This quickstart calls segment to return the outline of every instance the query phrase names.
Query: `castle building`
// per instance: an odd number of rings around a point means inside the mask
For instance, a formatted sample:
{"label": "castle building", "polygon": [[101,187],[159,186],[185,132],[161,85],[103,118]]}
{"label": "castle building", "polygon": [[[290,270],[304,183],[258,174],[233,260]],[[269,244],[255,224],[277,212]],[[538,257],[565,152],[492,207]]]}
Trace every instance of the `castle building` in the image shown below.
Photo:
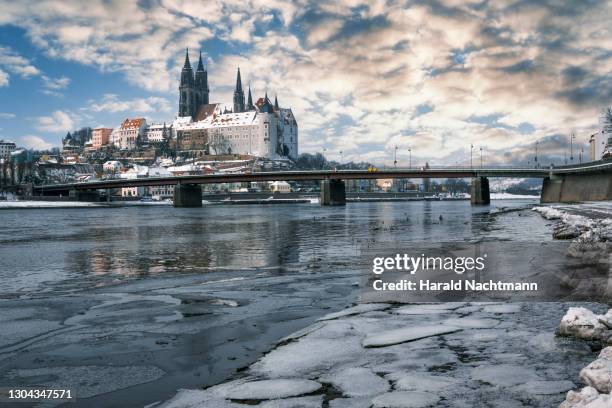
{"label": "castle building", "polygon": [[194,78],[187,51],[181,74],[179,89],[179,114],[171,126],[173,136],[179,149],[192,151],[199,150],[213,155],[230,154],[248,155],[271,159],[298,159],[298,129],[297,122],[291,108],[281,108],[276,96],[273,104],[269,99],[267,93],[254,104],[250,84],[246,104],[240,69],[237,70],[235,87],[233,97],[232,112],[220,103],[210,103],[207,71],[203,68],[201,55]]}

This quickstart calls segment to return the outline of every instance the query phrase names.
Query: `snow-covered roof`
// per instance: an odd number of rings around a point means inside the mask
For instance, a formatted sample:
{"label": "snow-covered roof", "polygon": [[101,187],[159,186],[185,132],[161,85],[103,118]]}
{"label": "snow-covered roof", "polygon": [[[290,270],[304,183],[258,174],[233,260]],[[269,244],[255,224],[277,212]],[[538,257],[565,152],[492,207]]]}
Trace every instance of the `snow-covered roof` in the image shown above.
{"label": "snow-covered roof", "polygon": [[173,122],[173,127],[175,127],[181,125],[185,125],[191,123],[192,123],[192,117],[190,116],[187,116],[183,117],[176,117],[174,121]]}
{"label": "snow-covered roof", "polygon": [[158,122],[154,122],[156,123],[151,123],[148,125],[148,129],[149,131],[156,130],[163,130],[164,127],[168,128],[170,126],[165,123]]}
{"label": "snow-covered roof", "polygon": [[170,172],[176,172],[195,171],[199,171],[200,169],[196,166],[191,164],[187,164],[187,165],[176,166],[170,167],[169,166],[167,170]]}
{"label": "snow-covered roof", "polygon": [[151,177],[159,177],[170,176],[171,174],[166,168],[162,167],[150,167],[148,172],[148,176]]}
{"label": "snow-covered roof", "polygon": [[120,166],[122,165],[121,162],[115,160],[111,160],[104,163],[103,166],[114,166],[118,165]]}
{"label": "snow-covered roof", "polygon": [[251,125],[255,120],[257,116],[257,112],[253,111],[248,111],[250,112],[233,113],[214,115],[208,118],[204,122],[210,121],[210,127],[227,127],[232,126]]}

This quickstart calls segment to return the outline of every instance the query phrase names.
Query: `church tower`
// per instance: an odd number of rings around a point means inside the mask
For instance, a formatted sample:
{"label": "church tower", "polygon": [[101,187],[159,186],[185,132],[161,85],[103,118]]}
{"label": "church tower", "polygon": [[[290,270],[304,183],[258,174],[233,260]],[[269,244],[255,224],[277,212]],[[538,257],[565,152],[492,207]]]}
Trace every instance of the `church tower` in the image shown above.
{"label": "church tower", "polygon": [[179,109],[178,116],[195,116],[195,100],[194,77],[192,68],[189,59],[188,50],[187,48],[184,65],[181,72],[181,77],[179,89]]}
{"label": "church tower", "polygon": [[234,108],[233,109],[234,113],[245,112],[245,99],[241,80],[240,69],[238,68],[237,74],[236,85],[233,98],[233,104]]}
{"label": "church tower", "polygon": [[200,53],[198,64],[195,75],[195,114],[199,110],[200,106],[204,104],[209,104],[209,91],[207,73],[203,65],[201,51]]}
{"label": "church tower", "polygon": [[246,110],[249,111],[254,111],[255,109],[255,107],[253,103],[251,91],[250,85],[249,84],[248,93],[248,97]]}

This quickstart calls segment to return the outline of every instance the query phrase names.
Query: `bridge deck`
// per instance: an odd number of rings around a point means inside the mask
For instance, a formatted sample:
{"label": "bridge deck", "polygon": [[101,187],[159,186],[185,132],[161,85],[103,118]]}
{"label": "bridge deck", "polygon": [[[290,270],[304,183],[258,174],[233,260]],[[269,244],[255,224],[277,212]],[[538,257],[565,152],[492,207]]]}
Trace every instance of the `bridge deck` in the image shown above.
{"label": "bridge deck", "polygon": [[501,167],[493,168],[459,168],[445,167],[424,169],[420,168],[404,168],[382,169],[374,171],[362,170],[337,170],[287,171],[196,175],[126,179],[103,180],[92,182],[43,185],[35,186],[35,190],[40,192],[44,191],[48,192],[75,189],[103,189],[129,187],[188,184],[204,184],[273,181],[296,181],[338,179],[344,180],[365,179],[420,178],[460,178],[483,177],[544,178],[553,175],[577,174],[608,171],[612,171],[612,162],[593,162],[579,165],[550,168]]}

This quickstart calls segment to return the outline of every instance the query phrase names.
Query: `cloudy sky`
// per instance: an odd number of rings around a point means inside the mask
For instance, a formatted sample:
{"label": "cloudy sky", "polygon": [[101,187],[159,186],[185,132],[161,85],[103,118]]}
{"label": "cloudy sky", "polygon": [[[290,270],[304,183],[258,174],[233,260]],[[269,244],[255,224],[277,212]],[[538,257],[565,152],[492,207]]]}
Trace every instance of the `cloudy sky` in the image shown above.
{"label": "cloudy sky", "polygon": [[599,0],[499,1],[444,0],[432,1],[314,1],[244,0],[70,1],[0,1],[0,136],[28,147],[41,148],[58,145],[65,132],[83,126],[116,126],[123,118],[139,115],[151,121],[171,121],[176,114],[178,102],[178,79],[186,46],[192,50],[192,62],[200,49],[207,60],[212,102],[230,103],[236,68],[240,65],[243,81],[250,83],[256,96],[277,94],[281,105],[292,108],[299,122],[301,152],[324,151],[329,158],[351,160],[391,164],[396,145],[400,164],[407,162],[411,148],[413,163],[427,161],[433,164],[470,163],[470,145],[474,146],[474,161],[479,160],[479,148],[483,145],[485,162],[512,163],[532,161],[536,141],[545,160],[561,160],[568,151],[568,136],[573,130],[579,150],[597,128],[600,108],[612,103],[612,2]]}

